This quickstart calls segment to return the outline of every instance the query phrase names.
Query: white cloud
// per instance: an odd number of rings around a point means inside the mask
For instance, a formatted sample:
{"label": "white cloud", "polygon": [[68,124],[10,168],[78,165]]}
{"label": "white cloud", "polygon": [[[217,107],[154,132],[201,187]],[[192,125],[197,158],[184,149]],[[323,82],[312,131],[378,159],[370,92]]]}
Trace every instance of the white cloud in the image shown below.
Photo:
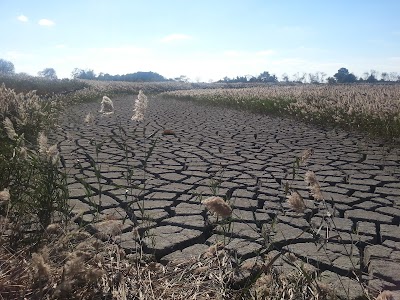
{"label": "white cloud", "polygon": [[192,39],[192,37],[188,35],[182,34],[171,34],[166,36],[161,39],[161,42],[166,43],[181,40],[187,40]]}
{"label": "white cloud", "polygon": [[38,24],[42,26],[45,26],[50,27],[55,25],[56,24],[52,21],[48,19],[43,19],[39,20]]}
{"label": "white cloud", "polygon": [[88,50],[94,52],[99,55],[111,55],[115,56],[122,55],[128,55],[126,56],[133,55],[138,55],[147,54],[151,51],[148,50],[150,49],[133,46],[128,45],[128,46],[113,47],[91,48]]}
{"label": "white cloud", "polygon": [[227,50],[229,51],[224,51],[224,56],[229,57],[238,57],[244,55],[244,53],[240,51],[232,50]]}
{"label": "white cloud", "polygon": [[18,20],[22,22],[28,22],[28,19],[25,15],[21,15],[17,17]]}
{"label": "white cloud", "polygon": [[276,51],[272,50],[261,50],[263,51],[259,51],[255,54],[257,55],[262,56],[267,56],[272,55],[276,53]]}

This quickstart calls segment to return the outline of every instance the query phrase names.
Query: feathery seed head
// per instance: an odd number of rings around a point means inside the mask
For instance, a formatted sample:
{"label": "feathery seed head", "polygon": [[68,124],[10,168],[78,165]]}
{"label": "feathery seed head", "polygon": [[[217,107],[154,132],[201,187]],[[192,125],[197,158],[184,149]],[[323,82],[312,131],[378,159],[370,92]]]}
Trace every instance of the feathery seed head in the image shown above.
{"label": "feathery seed head", "polygon": [[142,92],[144,91],[140,90],[137,98],[135,101],[134,106],[133,115],[131,119],[135,121],[141,121],[144,119],[144,115],[146,111],[148,103],[148,101],[147,96]]}
{"label": "feathery seed head", "polygon": [[288,197],[287,201],[291,208],[297,212],[300,213],[304,212],[304,211],[306,207],[303,199],[301,195],[297,192],[292,192]]}
{"label": "feathery seed head", "polygon": [[377,296],[376,300],[395,300],[395,299],[392,293],[388,291],[384,291],[382,292]]}
{"label": "feathery seed head", "polygon": [[85,116],[84,121],[87,125],[88,125],[92,124],[94,121],[94,117],[92,113],[90,112]]}
{"label": "feathery seed head", "polygon": [[310,148],[311,149],[308,149],[303,152],[301,157],[300,160],[301,163],[304,163],[313,155],[314,151],[314,150]]}
{"label": "feathery seed head", "polygon": [[209,211],[216,214],[217,215],[226,218],[224,217],[229,217],[232,213],[232,209],[229,204],[224,201],[221,197],[212,196],[202,201],[202,205],[203,203]]}
{"label": "feathery seed head", "polygon": [[310,170],[306,172],[305,175],[304,179],[307,184],[311,185],[318,184],[318,182],[316,178],[315,173],[312,171]]}
{"label": "feathery seed head", "polygon": [[38,138],[37,142],[38,142],[39,149],[39,153],[41,154],[45,154],[47,152],[48,148],[48,140],[46,135],[42,132],[40,132]]}
{"label": "feathery seed head", "polygon": [[309,185],[309,188],[311,192],[311,194],[315,200],[323,200],[323,196],[320,187],[320,185],[313,171],[309,170],[310,171],[307,171],[304,178],[305,182]]}
{"label": "feathery seed head", "polygon": [[101,103],[101,108],[99,112],[105,114],[112,114],[114,112],[114,108],[112,100],[108,97],[107,96],[103,96]]}
{"label": "feathery seed head", "polygon": [[7,136],[12,140],[15,140],[18,136],[18,135],[15,131],[12,121],[7,117],[6,117],[3,122],[4,127],[6,131]]}
{"label": "feathery seed head", "polygon": [[0,192],[0,205],[7,203],[9,200],[10,202],[10,194],[8,189],[6,188],[4,189],[2,189],[4,190]]}

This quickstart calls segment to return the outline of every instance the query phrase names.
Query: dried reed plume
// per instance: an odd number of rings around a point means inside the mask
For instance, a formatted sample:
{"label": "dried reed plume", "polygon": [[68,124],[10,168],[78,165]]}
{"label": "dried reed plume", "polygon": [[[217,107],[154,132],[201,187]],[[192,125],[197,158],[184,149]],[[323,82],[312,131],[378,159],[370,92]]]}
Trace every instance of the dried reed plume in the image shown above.
{"label": "dried reed plume", "polygon": [[313,171],[309,170],[310,171],[307,171],[304,178],[305,182],[309,185],[309,188],[314,199],[317,200],[323,200],[323,196],[321,191],[320,189],[320,185]]}
{"label": "dried reed plume", "polygon": [[134,104],[133,115],[131,119],[135,121],[141,121],[144,119],[144,115],[146,111],[148,102],[147,96],[140,90],[137,98]]}
{"label": "dried reed plume", "polygon": [[7,136],[12,140],[15,140],[18,136],[18,135],[15,130],[12,121],[7,117],[6,117],[3,122],[4,127],[6,131]]}
{"label": "dried reed plume", "polygon": [[287,200],[291,208],[297,212],[300,213],[304,212],[304,211],[306,207],[304,201],[302,197],[298,192],[295,191],[291,193]]}
{"label": "dried reed plume", "polygon": [[107,96],[103,96],[101,103],[101,108],[99,112],[105,114],[105,115],[110,114],[112,114],[114,112],[114,108],[112,100],[108,97]]}
{"label": "dried reed plume", "polygon": [[27,159],[28,155],[28,152],[26,147],[20,147],[19,152],[19,157],[24,160]]}
{"label": "dried reed plume", "polygon": [[35,272],[34,276],[37,281],[46,281],[49,277],[50,279],[51,271],[50,266],[46,263],[44,258],[42,254],[37,253],[33,253],[32,256],[32,264]]}
{"label": "dried reed plume", "polygon": [[302,154],[301,159],[300,157],[300,162],[303,164],[313,155],[314,151],[313,149],[309,149],[305,150]]}
{"label": "dried reed plume", "polygon": [[37,140],[39,148],[39,153],[42,154],[46,154],[48,147],[48,140],[46,135],[42,132],[40,132]]}
{"label": "dried reed plume", "polygon": [[2,205],[7,203],[10,199],[10,194],[8,189],[6,188],[4,189],[2,189],[4,190],[0,192],[0,206],[2,206]]}
{"label": "dried reed plume", "polygon": [[94,120],[94,117],[92,113],[90,112],[85,116],[84,121],[87,125],[93,124]]}
{"label": "dried reed plume", "polygon": [[216,214],[217,215],[226,218],[224,217],[229,217],[232,213],[232,209],[229,204],[224,201],[221,197],[212,196],[202,201],[202,205],[203,203],[209,211]]}
{"label": "dried reed plume", "polygon": [[48,142],[47,136],[42,132],[40,132],[37,140],[39,148],[39,153],[54,164],[58,163],[59,157],[59,152],[57,147],[57,143],[49,147]]}
{"label": "dried reed plume", "polygon": [[395,299],[392,293],[388,291],[384,291],[382,292],[377,296],[376,300],[395,300]]}

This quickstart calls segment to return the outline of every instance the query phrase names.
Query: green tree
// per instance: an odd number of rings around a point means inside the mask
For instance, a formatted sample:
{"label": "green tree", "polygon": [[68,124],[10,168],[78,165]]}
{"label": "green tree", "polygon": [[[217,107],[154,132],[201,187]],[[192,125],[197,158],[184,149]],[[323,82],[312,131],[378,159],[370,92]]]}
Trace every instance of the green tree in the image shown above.
{"label": "green tree", "polygon": [[13,63],[9,61],[2,59],[0,59],[0,73],[7,74],[14,74],[15,72],[15,68]]}
{"label": "green tree", "polygon": [[55,72],[54,68],[46,68],[43,70],[38,72],[38,76],[53,80],[57,79],[56,70]]}
{"label": "green tree", "polygon": [[334,74],[334,77],[338,83],[352,83],[357,81],[357,79],[355,75],[349,72],[347,68],[340,68],[336,74]]}
{"label": "green tree", "polygon": [[278,80],[276,76],[277,75],[270,75],[269,72],[265,71],[263,72],[257,77],[258,81],[265,82],[271,82],[275,83],[279,81]]}
{"label": "green tree", "polygon": [[93,70],[89,69],[90,70],[84,70],[82,69],[76,68],[72,71],[71,75],[73,79],[86,79],[91,80],[96,79],[96,76]]}

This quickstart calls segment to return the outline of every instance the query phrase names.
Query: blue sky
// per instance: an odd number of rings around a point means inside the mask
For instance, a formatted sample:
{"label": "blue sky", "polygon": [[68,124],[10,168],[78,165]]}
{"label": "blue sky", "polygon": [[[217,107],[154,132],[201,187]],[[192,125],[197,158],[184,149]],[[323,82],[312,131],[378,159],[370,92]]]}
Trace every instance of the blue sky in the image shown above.
{"label": "blue sky", "polygon": [[265,70],[280,77],[284,72],[291,76],[296,73],[322,71],[331,76],[341,67],[345,67],[358,76],[372,69],[382,72],[400,72],[400,0],[350,0],[320,1],[220,0],[191,1],[187,0],[72,0],[68,1],[28,0],[0,0],[0,57],[13,62],[17,72],[26,72],[33,75],[47,67],[54,67],[59,77],[70,77],[73,68],[92,69],[97,73],[123,74],[141,71],[154,71],[170,79],[184,74],[194,81],[218,80],[226,76],[231,77],[247,75],[256,76]]}

